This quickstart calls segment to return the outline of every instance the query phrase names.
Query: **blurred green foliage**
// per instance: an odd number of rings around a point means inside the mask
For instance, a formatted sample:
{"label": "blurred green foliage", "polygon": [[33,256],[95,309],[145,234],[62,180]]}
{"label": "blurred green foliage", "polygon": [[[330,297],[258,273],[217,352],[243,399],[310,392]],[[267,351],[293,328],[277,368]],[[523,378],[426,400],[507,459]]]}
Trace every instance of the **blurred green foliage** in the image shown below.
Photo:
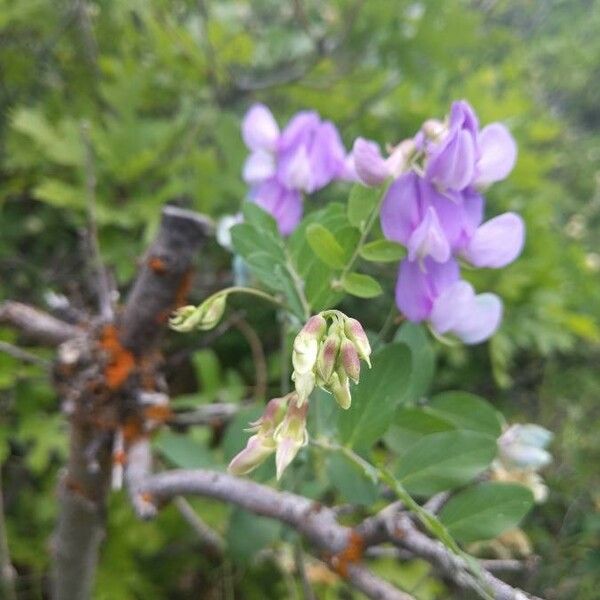
{"label": "blurred green foliage", "polygon": [[[488,212],[515,210],[527,221],[527,245],[522,258],[506,270],[470,274],[477,288],[494,290],[505,299],[505,320],[488,351],[436,347],[437,372],[434,381],[410,381],[420,393],[465,387],[486,395],[511,418],[538,421],[557,432],[556,464],[550,471],[551,500],[526,523],[536,550],[544,557],[535,584],[547,597],[593,599],[598,586],[600,523],[598,404],[600,233],[600,97],[594,82],[600,67],[599,0],[532,2],[339,0],[286,2],[271,0],[100,0],[96,1],[0,0],[0,296],[43,305],[49,291],[67,295],[78,309],[91,307],[92,292],[85,262],[86,176],[84,129],[89,128],[97,182],[97,212],[101,249],[122,290],[135,272],[136,260],[155,229],[161,205],[170,199],[215,217],[238,210],[246,192],[239,173],[246,153],[239,134],[240,117],[253,100],[267,102],[282,124],[296,110],[312,107],[338,124],[348,147],[358,134],[391,144],[414,133],[425,118],[444,115],[453,98],[468,98],[484,122],[502,120],[512,128],[520,149],[518,165],[511,177],[488,194]],[[138,524],[121,496],[112,499],[108,540],[97,583],[97,599],[184,598],[205,586],[215,597],[272,598],[293,597],[296,584],[284,569],[275,568],[269,542],[294,536],[212,502],[197,502],[197,511],[231,541],[232,556],[207,571],[200,545],[172,507],[151,524]],[[42,598],[47,561],[46,546],[55,517],[54,484],[65,455],[66,427],[43,370],[0,354],[0,443],[12,557],[19,570],[23,598]],[[245,339],[234,331],[184,363],[171,364],[181,405],[221,400],[238,401],[255,381]],[[241,414],[218,441],[219,433],[161,434],[155,444],[166,464],[223,466],[239,448],[248,414]],[[264,333],[269,386],[275,390],[282,370],[270,311],[235,302]],[[229,255],[213,246],[203,257],[197,300],[230,281]],[[418,562],[401,572],[382,562],[377,568],[383,575],[403,578],[421,599],[447,597],[448,591],[424,575]],[[346,302],[375,327],[389,310],[388,296]],[[347,197],[348,187],[339,184],[307,202],[310,210]],[[392,289],[396,266],[372,266],[367,257],[361,267]],[[322,466],[340,477],[332,482],[342,493],[356,474],[339,464]],[[304,230],[291,242],[296,257],[308,251]],[[302,482],[302,493],[319,496],[322,479]],[[328,266],[303,263],[316,285]],[[264,546],[265,561],[257,565],[242,558]],[[423,332],[402,329],[399,339],[409,345]],[[433,364],[433,350],[420,344],[421,364]],[[340,585],[319,588],[323,598],[338,598]],[[367,480],[351,492],[368,499],[372,493]],[[441,421],[440,435],[465,435]],[[174,351],[185,354],[184,341],[172,340]],[[16,341],[12,332],[0,329],[1,340]],[[244,535],[257,541],[248,549]],[[327,215],[341,209],[328,204]]]}

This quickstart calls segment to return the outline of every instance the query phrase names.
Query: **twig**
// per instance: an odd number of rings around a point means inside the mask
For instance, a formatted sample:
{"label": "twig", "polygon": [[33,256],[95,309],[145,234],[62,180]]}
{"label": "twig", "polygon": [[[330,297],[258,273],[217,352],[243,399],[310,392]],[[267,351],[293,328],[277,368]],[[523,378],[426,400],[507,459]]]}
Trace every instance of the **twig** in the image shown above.
{"label": "twig", "polygon": [[168,419],[167,424],[172,426],[179,427],[210,425],[229,421],[240,410],[240,405],[232,403],[216,403],[199,407],[192,411],[175,413]]}
{"label": "twig", "polygon": [[85,171],[86,197],[88,241],[92,256],[93,269],[95,273],[100,317],[107,322],[114,320],[114,313],[112,305],[112,292],[109,280],[102,259],[99,244],[96,211],[96,188],[97,182],[92,143],[90,137],[90,124],[84,120],[81,124],[81,137],[85,154]]}
{"label": "twig", "polygon": [[186,499],[182,496],[178,496],[172,501],[184,519],[197,535],[206,549],[215,556],[222,556],[225,549],[225,543],[223,538],[213,529],[204,522]]}
{"label": "twig", "polygon": [[41,345],[57,346],[70,339],[82,334],[83,330],[58,319],[45,312],[22,303],[13,301],[6,301],[0,305],[0,324],[7,324],[17,329],[33,341]]}
{"label": "twig", "polygon": [[296,570],[301,582],[304,600],[317,600],[310,582],[307,575],[306,570],[303,550],[300,543],[296,543],[294,546],[294,559]]}
{"label": "twig", "polygon": [[17,600],[15,585],[16,577],[16,572],[11,562],[6,529],[1,472],[0,474],[0,575],[1,589],[3,590],[6,600]]}
{"label": "twig", "polygon": [[7,342],[0,341],[0,351],[11,356],[16,359],[26,363],[38,365],[48,370],[52,364],[48,361],[39,357],[34,354],[22,349]]}
{"label": "twig", "polygon": [[[144,493],[153,498],[155,502],[162,502],[180,495],[189,494],[209,497],[232,503],[256,514],[276,519],[292,527],[301,533],[321,551],[332,557],[341,554],[351,542],[351,530],[338,524],[331,509],[316,504],[307,498],[286,492],[280,492],[266,486],[247,480],[220,473],[203,470],[174,470],[149,477],[142,488]],[[350,582],[370,598],[376,598],[382,600],[414,600],[411,596],[393,587],[356,562],[350,562],[344,570]]]}
{"label": "twig", "polygon": [[254,328],[249,325],[245,319],[238,317],[233,324],[236,329],[243,335],[250,347],[252,357],[254,365],[254,370],[256,377],[256,382],[253,396],[255,400],[260,400],[266,398],[268,378],[266,359],[261,340]]}
{"label": "twig", "polygon": [[429,499],[423,506],[424,509],[433,514],[437,514],[448,500],[450,496],[450,492],[440,492]]}

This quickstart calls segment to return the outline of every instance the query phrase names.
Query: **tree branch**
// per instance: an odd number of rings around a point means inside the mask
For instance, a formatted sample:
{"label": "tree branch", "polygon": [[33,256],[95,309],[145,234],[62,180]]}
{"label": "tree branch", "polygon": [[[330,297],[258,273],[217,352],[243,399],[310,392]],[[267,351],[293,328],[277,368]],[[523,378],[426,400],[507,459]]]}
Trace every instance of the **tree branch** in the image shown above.
{"label": "tree branch", "polygon": [[[198,214],[167,205],[164,209],[159,230],[130,295],[118,327],[110,325],[82,340],[82,345],[67,353],[63,345],[59,354],[58,374],[65,373],[64,395],[71,412],[70,452],[67,472],[62,484],[60,513],[54,539],[53,600],[86,600],[90,596],[100,543],[104,535],[104,518],[106,501],[110,486],[113,460],[124,460],[121,456],[113,456],[113,439],[116,429],[128,424],[132,426],[125,440],[132,461],[128,466],[128,486],[134,490],[150,468],[150,455],[144,431],[144,413],[136,391],[144,372],[150,375],[148,363],[166,327],[169,313],[183,300],[188,291],[193,257],[206,237],[207,221]],[[155,511],[150,503],[140,503],[138,510]],[[158,377],[152,376],[143,386],[158,385]],[[53,330],[59,329],[52,317]],[[68,362],[63,356],[73,357]]]}
{"label": "tree branch", "polygon": [[269,487],[247,480],[220,473],[202,470],[175,470],[148,477],[142,487],[143,493],[160,503],[181,495],[198,495],[229,502],[256,514],[276,519],[288,525],[304,535],[315,547],[327,556],[330,564],[351,583],[370,598],[385,600],[411,600],[412,597],[379,578],[357,562],[360,557],[350,553],[349,548],[358,543],[351,529],[338,524],[332,510],[301,496],[275,490]]}
{"label": "tree branch", "polygon": [[82,329],[58,319],[45,312],[22,303],[13,301],[5,301],[0,306],[0,324],[9,325],[17,329],[33,342],[41,345],[52,346],[57,346],[70,339],[84,333]]}

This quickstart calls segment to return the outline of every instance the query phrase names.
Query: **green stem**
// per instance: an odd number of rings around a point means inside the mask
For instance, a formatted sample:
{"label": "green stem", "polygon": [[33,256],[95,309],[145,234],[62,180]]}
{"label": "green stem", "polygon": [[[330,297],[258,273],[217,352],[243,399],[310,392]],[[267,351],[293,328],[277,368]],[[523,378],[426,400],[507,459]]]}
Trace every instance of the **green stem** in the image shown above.
{"label": "green stem", "polygon": [[238,286],[233,286],[235,287],[226,288],[215,293],[201,303],[202,304],[219,296],[239,293],[255,296],[268,301],[281,308],[287,309],[286,305],[275,297],[263,291],[253,288]]}
{"label": "green stem", "polygon": [[403,486],[387,469],[375,466],[356,453],[349,447],[333,443],[325,439],[311,440],[310,444],[328,451],[338,452],[342,454],[361,469],[365,476],[375,483],[384,483],[393,491],[401,502],[411,511],[415,514],[429,533],[441,542],[454,554],[464,560],[471,573],[481,584],[478,591],[482,598],[491,598],[490,594],[486,591],[479,564],[467,553],[460,548],[443,524],[432,514],[417,503]]}
{"label": "green stem", "polygon": [[309,319],[311,315],[311,308],[304,292],[304,284],[303,280],[296,270],[288,251],[287,247],[284,247],[284,251],[286,259],[286,267],[290,276],[301,303],[305,320]]}
{"label": "green stem", "polygon": [[350,259],[343,269],[339,277],[340,282],[349,273],[360,254],[361,250],[369,236],[379,214],[381,205],[390,185],[389,182],[385,187],[379,200],[372,210],[362,231],[361,235]]}

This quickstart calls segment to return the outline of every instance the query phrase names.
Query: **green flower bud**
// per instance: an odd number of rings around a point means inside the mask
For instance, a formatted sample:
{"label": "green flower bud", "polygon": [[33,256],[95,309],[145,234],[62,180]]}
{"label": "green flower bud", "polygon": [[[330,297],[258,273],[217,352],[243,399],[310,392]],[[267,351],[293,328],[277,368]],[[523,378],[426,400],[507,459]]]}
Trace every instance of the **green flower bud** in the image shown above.
{"label": "green flower bud", "polygon": [[334,396],[338,404],[342,409],[346,409],[350,408],[351,402],[351,397],[349,385],[349,379],[343,371],[338,371],[332,374],[328,388]]}
{"label": "green flower bud", "polygon": [[209,330],[215,327],[221,319],[225,311],[227,298],[226,293],[211,297],[197,307],[191,306],[186,306],[176,310],[170,320],[169,324],[172,329],[182,332],[188,332],[195,329],[202,330]]}

